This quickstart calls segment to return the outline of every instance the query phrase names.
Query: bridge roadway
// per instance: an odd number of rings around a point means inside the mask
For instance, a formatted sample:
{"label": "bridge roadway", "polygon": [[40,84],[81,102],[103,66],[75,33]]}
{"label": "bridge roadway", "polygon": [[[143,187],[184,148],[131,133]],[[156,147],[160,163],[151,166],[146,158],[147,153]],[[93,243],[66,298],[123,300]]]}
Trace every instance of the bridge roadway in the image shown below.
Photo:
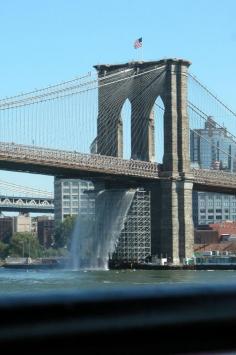
{"label": "bridge roadway", "polygon": [[[71,178],[84,178],[88,179],[99,178],[110,181],[114,180],[118,183],[130,184],[137,185],[164,179],[167,179],[160,170],[160,164],[135,160],[127,160],[120,158],[95,154],[85,154],[76,152],[51,149],[46,149],[41,147],[20,145],[12,143],[6,143],[0,142],[0,168],[6,170],[52,175]],[[236,174],[220,171],[212,170],[192,169],[189,178],[193,183],[193,189],[200,191],[209,191],[225,193],[236,193]]]}

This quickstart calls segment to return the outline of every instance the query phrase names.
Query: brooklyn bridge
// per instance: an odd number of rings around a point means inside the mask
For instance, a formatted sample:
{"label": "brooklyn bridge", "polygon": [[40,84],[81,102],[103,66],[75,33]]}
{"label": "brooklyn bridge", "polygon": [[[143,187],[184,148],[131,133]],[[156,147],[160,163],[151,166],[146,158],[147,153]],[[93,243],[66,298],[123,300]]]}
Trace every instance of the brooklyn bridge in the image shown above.
{"label": "brooklyn bridge", "polygon": [[[75,79],[35,91],[0,100],[0,168],[6,170],[44,174],[66,178],[79,178],[93,181],[95,187],[102,183],[106,189],[119,188],[142,188],[151,194],[151,245],[153,254],[169,256],[174,265],[193,255],[192,190],[236,194],[236,179],[233,169],[218,169],[213,166],[209,169],[203,169],[195,164],[194,151],[190,146],[190,134],[194,134],[196,139],[204,141],[210,151],[214,151],[217,159],[217,153],[221,152],[225,160],[230,162],[230,167],[234,166],[236,157],[200,132],[206,123],[223,130],[226,137],[236,143],[236,138],[233,134],[236,114],[194,76],[189,71],[190,61],[172,58],[155,61],[143,61],[112,65],[95,65],[96,73],[88,73]],[[128,108],[126,113],[124,107]]]}

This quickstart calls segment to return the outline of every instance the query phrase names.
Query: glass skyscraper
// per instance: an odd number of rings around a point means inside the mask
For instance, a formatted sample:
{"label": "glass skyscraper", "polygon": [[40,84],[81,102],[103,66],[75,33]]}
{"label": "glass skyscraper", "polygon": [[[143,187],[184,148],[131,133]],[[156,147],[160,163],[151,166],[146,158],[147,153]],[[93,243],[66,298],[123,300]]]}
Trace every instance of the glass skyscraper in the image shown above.
{"label": "glass skyscraper", "polygon": [[[190,155],[192,166],[202,169],[224,170],[230,172],[236,172],[236,145],[228,134],[224,128],[218,127],[212,117],[208,117],[208,118],[203,129],[195,129],[195,132],[192,131],[190,135]],[[197,192],[193,191],[193,217],[195,225],[199,225],[212,223],[216,223],[227,220],[236,220],[236,196],[217,193],[203,192]]]}

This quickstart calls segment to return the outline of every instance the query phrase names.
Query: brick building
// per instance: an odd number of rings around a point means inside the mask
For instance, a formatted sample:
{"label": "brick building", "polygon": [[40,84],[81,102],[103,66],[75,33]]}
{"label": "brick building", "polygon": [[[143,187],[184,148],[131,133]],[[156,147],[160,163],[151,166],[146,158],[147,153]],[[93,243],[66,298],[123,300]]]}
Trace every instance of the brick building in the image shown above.
{"label": "brick building", "polygon": [[0,241],[5,242],[3,243],[8,243],[12,235],[13,231],[13,219],[10,217],[1,216],[0,219]]}
{"label": "brick building", "polygon": [[48,248],[53,244],[54,240],[54,220],[52,217],[42,216],[43,217],[38,217],[37,226],[37,230],[39,242],[43,247]]}

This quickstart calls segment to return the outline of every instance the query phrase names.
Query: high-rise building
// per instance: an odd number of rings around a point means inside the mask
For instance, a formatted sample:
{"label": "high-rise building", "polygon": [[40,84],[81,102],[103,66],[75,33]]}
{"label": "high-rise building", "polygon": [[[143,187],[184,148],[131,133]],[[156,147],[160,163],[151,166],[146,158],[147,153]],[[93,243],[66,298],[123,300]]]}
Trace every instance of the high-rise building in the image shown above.
{"label": "high-rise building", "polygon": [[212,117],[208,117],[208,118],[203,129],[196,129],[190,133],[190,155],[191,161],[194,165],[198,165],[202,169],[211,169],[209,168],[225,170],[231,172],[236,171],[236,144],[232,140],[225,129],[221,127],[217,127],[216,123]]}
{"label": "high-rise building", "polygon": [[[225,129],[217,126],[212,117],[208,117],[208,118],[203,129],[195,129],[195,132],[191,132],[190,137],[190,156],[192,165],[201,169],[206,169],[223,170],[231,172],[236,172],[236,145],[228,135]],[[217,223],[226,220],[236,220],[236,197],[224,194],[205,192],[197,192],[193,191],[193,219],[195,225],[199,225],[213,223]]]}
{"label": "high-rise building", "polygon": [[93,183],[88,181],[77,179],[67,179],[55,178],[54,183],[54,197],[55,219],[55,224],[62,222],[67,216],[80,215],[85,215],[94,214],[94,198],[93,194],[88,193],[94,189]]}

